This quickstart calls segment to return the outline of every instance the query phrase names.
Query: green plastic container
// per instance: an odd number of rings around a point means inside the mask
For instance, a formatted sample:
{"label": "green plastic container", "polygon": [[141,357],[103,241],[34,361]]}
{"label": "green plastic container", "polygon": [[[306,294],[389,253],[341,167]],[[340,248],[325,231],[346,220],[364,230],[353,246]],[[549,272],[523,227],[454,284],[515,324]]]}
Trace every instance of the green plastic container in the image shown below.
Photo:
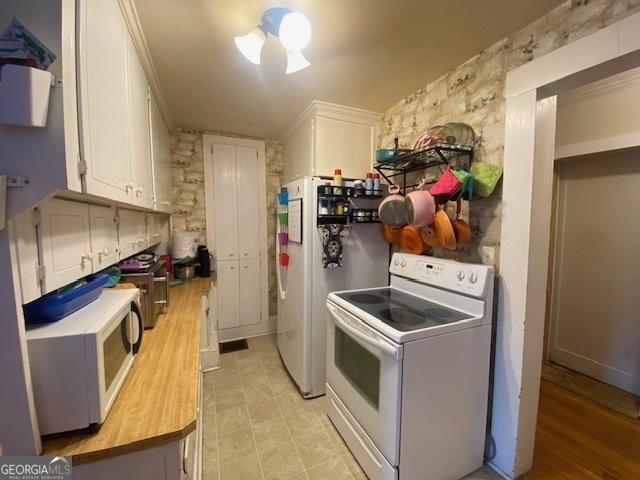
{"label": "green plastic container", "polygon": [[279,221],[281,225],[288,225],[288,212],[279,212],[278,215]]}

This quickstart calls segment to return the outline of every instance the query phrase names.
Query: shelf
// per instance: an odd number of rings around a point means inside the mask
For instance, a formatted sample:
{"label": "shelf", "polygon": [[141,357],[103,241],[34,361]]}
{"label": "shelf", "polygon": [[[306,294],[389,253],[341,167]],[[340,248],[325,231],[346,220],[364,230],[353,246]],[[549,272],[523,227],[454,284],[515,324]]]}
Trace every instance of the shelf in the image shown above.
{"label": "shelf", "polygon": [[380,193],[376,194],[356,193],[355,189],[353,195],[351,195],[351,198],[370,199],[374,200],[377,199],[383,199],[385,196],[382,191],[378,191]]}
{"label": "shelf", "polygon": [[349,214],[338,215],[326,214],[317,214],[317,225],[334,224],[344,224],[342,225],[348,224]]}
{"label": "shelf", "polygon": [[[353,188],[351,187],[327,185],[321,185],[317,187],[317,195],[320,197],[324,197],[328,198],[335,197],[343,197],[341,198],[349,197],[353,195]],[[327,194],[327,189],[329,191]]]}
{"label": "shelf", "polygon": [[[377,170],[385,177],[421,170],[436,166],[446,165],[457,159],[464,156],[468,157],[470,163],[473,156],[473,148],[469,146],[455,145],[440,143],[414,150],[397,156],[394,160],[387,162],[379,162],[373,167]],[[386,175],[382,172],[392,172],[392,175]]]}

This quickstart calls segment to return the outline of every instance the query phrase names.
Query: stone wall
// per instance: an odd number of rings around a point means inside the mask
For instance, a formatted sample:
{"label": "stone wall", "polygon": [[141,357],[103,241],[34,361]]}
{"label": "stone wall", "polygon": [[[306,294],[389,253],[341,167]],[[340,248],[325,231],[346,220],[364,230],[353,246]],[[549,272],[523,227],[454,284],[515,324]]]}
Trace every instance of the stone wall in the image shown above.
{"label": "stone wall", "polygon": [[[476,159],[502,166],[503,157],[505,116],[505,81],[507,72],[521,65],[640,11],[640,0],[574,0],[566,2],[535,22],[497,42],[455,69],[404,98],[385,112],[378,126],[380,147],[392,147],[397,136],[402,147],[411,148],[421,133],[429,127],[455,121],[471,124],[478,136]],[[475,200],[464,206],[475,237],[472,244],[457,252],[438,251],[434,254],[470,261],[484,261],[497,265],[500,239],[501,193],[499,187],[491,198]]]}
{"label": "stone wall", "polygon": [[[202,244],[206,244],[206,218],[202,132],[177,131],[172,137],[171,159],[173,198],[173,231],[178,232],[187,232],[194,233]],[[268,283],[269,295],[269,315],[274,316],[277,312],[277,290],[275,266],[275,238],[277,206],[276,201],[276,194],[281,183],[283,171],[283,154],[282,145],[276,140],[265,140],[267,216],[268,262],[269,279]]]}

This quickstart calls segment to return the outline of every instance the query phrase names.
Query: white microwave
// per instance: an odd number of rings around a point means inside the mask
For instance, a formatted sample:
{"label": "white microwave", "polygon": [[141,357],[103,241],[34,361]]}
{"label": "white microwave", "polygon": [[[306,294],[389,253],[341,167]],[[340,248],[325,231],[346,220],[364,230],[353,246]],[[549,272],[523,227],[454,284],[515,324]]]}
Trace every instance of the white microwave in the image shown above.
{"label": "white microwave", "polygon": [[142,321],[138,307],[139,289],[112,290],[104,289],[98,299],[57,322],[27,327],[26,335],[36,411],[41,435],[85,428],[103,423],[133,363],[142,338]]}

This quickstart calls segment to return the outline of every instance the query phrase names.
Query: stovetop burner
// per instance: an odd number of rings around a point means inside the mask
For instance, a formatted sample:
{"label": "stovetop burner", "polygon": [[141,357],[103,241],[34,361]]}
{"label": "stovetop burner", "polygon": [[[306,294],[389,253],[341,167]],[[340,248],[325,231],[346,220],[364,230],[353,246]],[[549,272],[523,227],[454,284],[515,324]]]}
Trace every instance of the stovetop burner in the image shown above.
{"label": "stovetop burner", "polygon": [[397,324],[408,325],[406,326],[415,325],[419,325],[424,323],[424,317],[418,313],[414,311],[402,308],[390,308],[380,311],[381,316],[391,323]]}

